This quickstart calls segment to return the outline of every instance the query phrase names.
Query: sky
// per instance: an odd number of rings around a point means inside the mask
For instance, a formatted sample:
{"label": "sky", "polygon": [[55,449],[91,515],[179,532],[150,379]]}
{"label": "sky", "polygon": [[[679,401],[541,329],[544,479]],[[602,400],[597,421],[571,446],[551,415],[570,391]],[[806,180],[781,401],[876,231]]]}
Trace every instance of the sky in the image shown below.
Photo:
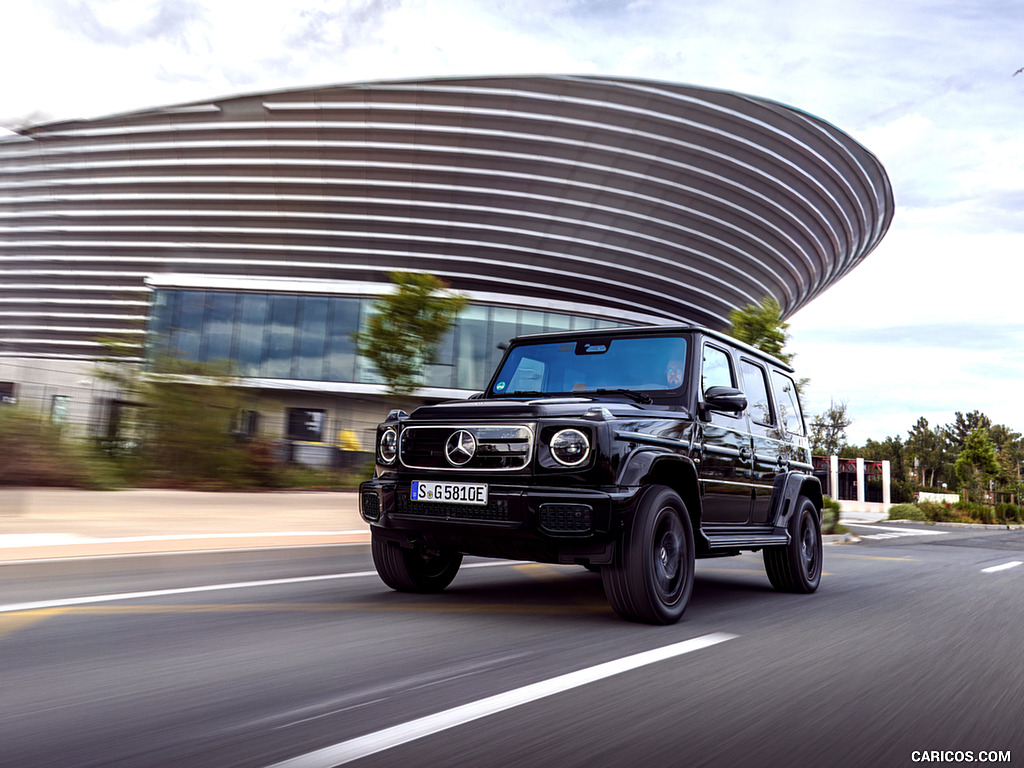
{"label": "sky", "polygon": [[1016,0],[631,0],[44,0],[0,1],[0,126],[96,116],[257,91],[405,77],[488,74],[591,74],[641,77],[736,91],[780,101],[829,121],[861,142],[881,160],[891,179],[896,201],[895,219],[884,241],[857,269],[791,318],[789,345],[800,376],[810,378],[804,401],[810,415],[844,402],[852,422],[846,434],[854,444],[905,435],[922,415],[933,426],[954,422],[955,412],[981,411],[997,422],[1024,433],[1024,71],[1024,4]]}

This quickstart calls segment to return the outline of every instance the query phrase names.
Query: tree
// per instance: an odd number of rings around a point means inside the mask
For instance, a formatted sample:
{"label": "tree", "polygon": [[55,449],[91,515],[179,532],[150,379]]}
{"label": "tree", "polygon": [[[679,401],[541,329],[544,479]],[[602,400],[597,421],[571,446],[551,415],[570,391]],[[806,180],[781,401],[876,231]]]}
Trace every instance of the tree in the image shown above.
{"label": "tree", "polygon": [[839,455],[847,443],[846,430],[852,422],[847,413],[847,404],[843,402],[837,403],[832,401],[828,410],[812,419],[811,426],[811,450],[814,455],[824,456]]}
{"label": "tree", "polygon": [[926,418],[920,417],[908,434],[905,446],[907,459],[912,462],[917,482],[924,487],[936,487],[944,478],[948,480],[948,466],[950,462],[950,445],[947,430],[942,428],[935,430],[931,429]]}
{"label": "tree", "polygon": [[1019,484],[1021,477],[1022,464],[1024,464],[1024,441],[1021,434],[1002,424],[990,428],[989,435],[994,444],[998,460],[1001,466],[998,481],[1003,485]]}
{"label": "tree", "polygon": [[955,421],[944,428],[956,454],[963,448],[972,432],[979,428],[986,432],[992,427],[992,420],[977,409],[966,414],[959,411],[955,412]]}
{"label": "tree", "polygon": [[732,310],[729,315],[730,327],[727,332],[731,336],[774,356],[786,363],[792,362],[793,354],[784,352],[784,348],[788,339],[787,330],[790,325],[781,319],[781,307],[778,301],[767,295],[759,305],[752,304],[742,309]]}
{"label": "tree", "polygon": [[958,479],[963,486],[975,491],[983,490],[998,474],[1001,468],[997,459],[994,445],[983,427],[978,427],[967,436],[964,447],[955,463],[955,471]]}
{"label": "tree", "polygon": [[468,301],[466,296],[449,292],[445,283],[433,275],[422,273],[393,272],[388,275],[395,286],[394,291],[378,300],[364,330],[354,334],[359,353],[370,359],[384,379],[392,396],[408,396],[421,385],[424,370],[434,359],[438,344]]}

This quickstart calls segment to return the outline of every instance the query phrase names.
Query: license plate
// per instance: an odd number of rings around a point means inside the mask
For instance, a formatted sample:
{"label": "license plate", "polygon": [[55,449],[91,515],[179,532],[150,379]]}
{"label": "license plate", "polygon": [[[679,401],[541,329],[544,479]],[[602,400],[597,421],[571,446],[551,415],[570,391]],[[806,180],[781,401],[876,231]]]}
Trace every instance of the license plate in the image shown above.
{"label": "license plate", "polygon": [[413,481],[411,485],[411,501],[475,505],[486,505],[488,500],[488,484],[459,483],[426,481]]}

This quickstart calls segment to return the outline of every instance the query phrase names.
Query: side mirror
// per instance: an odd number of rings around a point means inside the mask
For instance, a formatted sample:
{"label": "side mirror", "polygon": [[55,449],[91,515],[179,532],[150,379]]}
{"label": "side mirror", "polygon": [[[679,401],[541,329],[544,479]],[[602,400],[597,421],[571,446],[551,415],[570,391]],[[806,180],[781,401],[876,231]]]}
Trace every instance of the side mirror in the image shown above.
{"label": "side mirror", "polygon": [[719,386],[712,386],[704,394],[704,407],[706,411],[714,411],[739,413],[746,409],[748,402],[744,393],[740,390],[731,387]]}

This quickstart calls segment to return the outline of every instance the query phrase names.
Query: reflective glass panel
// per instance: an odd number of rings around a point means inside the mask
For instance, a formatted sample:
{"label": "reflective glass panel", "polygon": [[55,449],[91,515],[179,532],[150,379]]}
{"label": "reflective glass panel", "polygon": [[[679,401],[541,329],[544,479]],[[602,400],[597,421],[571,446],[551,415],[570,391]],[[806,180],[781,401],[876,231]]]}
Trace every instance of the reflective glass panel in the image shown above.
{"label": "reflective glass panel", "polygon": [[360,308],[360,298],[332,297],[329,301],[330,310],[329,327],[327,331],[325,343],[325,378],[330,381],[352,382],[356,380],[356,345],[351,336],[359,328]]}
{"label": "reflective glass panel", "polygon": [[488,366],[488,308],[481,306],[470,306],[463,311],[457,322],[457,340],[455,360],[456,369],[456,387],[466,389],[481,389],[486,385],[491,371]]}
{"label": "reflective glass panel", "polygon": [[235,307],[237,300],[237,293],[211,292],[206,295],[206,311],[202,331],[201,360],[205,362],[226,361],[232,358],[232,345],[234,326]]}
{"label": "reflective glass panel", "polygon": [[184,360],[198,360],[200,349],[200,334],[203,323],[205,299],[205,293],[198,291],[181,291],[172,322],[169,353]]}
{"label": "reflective glass panel", "polygon": [[294,295],[272,295],[270,299],[270,313],[265,352],[261,367],[261,376],[272,378],[293,378],[293,373],[298,297]]}
{"label": "reflective glass panel", "polygon": [[300,299],[300,324],[298,329],[297,358],[295,365],[295,376],[300,379],[313,380],[323,380],[324,360],[329,304],[328,297],[307,296]]}
{"label": "reflective glass panel", "polygon": [[236,335],[237,343],[235,352],[239,373],[246,376],[259,376],[263,355],[264,339],[269,301],[269,297],[263,294],[243,293],[239,298],[238,318]]}

